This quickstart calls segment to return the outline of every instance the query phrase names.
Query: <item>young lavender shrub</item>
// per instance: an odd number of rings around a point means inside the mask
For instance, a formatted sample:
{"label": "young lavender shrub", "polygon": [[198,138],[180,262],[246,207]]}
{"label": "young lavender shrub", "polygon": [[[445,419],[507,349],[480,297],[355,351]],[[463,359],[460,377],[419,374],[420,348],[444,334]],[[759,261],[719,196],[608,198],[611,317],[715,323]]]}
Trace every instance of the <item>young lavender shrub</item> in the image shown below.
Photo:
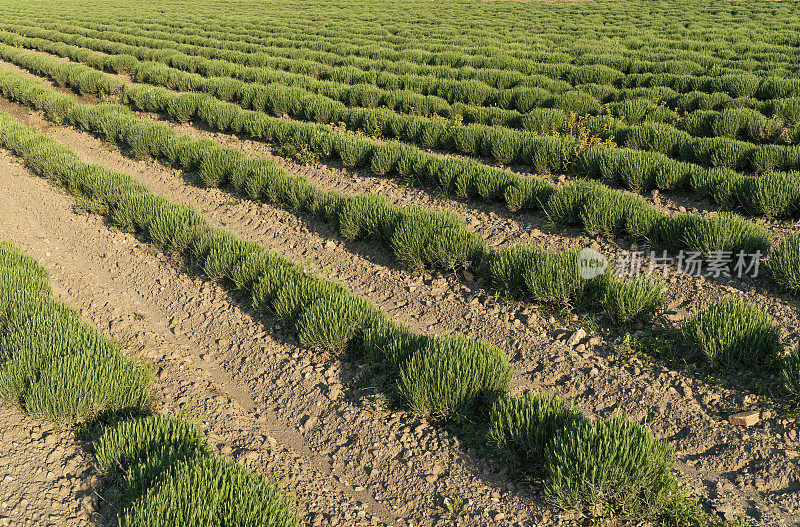
{"label": "young lavender shrub", "polygon": [[411,355],[427,346],[428,341],[433,337],[426,335],[414,334],[407,324],[397,322],[383,316],[371,326],[364,329],[358,342],[358,347],[355,351],[360,352],[362,357],[369,366],[383,369],[388,371],[391,378],[396,379],[399,374],[399,369]]}
{"label": "young lavender shrub", "polygon": [[331,282],[315,276],[301,274],[294,280],[288,281],[280,285],[275,292],[272,308],[278,317],[286,324],[295,327],[299,321],[301,315],[316,301],[335,296],[347,294],[347,290],[340,284]]}
{"label": "young lavender shrub", "polygon": [[349,342],[365,328],[373,326],[378,320],[384,316],[375,306],[365,299],[346,294],[325,296],[313,302],[302,314],[296,325],[299,341],[313,349],[329,352],[335,355],[341,355],[347,350]]}
{"label": "young lavender shrub", "polygon": [[735,257],[741,250],[746,254],[753,254],[759,251],[762,254],[766,254],[771,244],[771,236],[765,227],[761,226],[733,213],[722,212],[716,214],[710,218],[700,218],[688,225],[683,234],[683,239],[688,250],[701,252],[707,258],[720,251],[730,251]]}
{"label": "young lavender shrub", "polygon": [[756,306],[737,297],[728,297],[700,312],[684,323],[683,332],[686,337],[706,359],[714,367],[726,368],[746,367],[767,370],[774,366],[782,348],[780,341],[780,329],[774,322],[770,316]]}
{"label": "young lavender shrub", "polygon": [[516,298],[522,297],[525,292],[524,270],[532,266],[534,261],[538,256],[541,249],[524,244],[518,244],[499,251],[492,251],[489,258],[489,277],[493,286],[502,292]]}
{"label": "young lavender shrub", "polygon": [[581,277],[578,271],[578,258],[579,250],[575,248],[560,252],[551,252],[538,250],[530,260],[526,268],[520,270],[524,282],[526,295],[533,302],[554,306],[561,306],[572,305],[581,300],[581,297],[589,282]]}
{"label": "young lavender shrub", "polygon": [[165,527],[177,525],[234,525],[242,527],[259,527],[265,525],[280,527],[296,527],[300,522],[289,501],[278,486],[264,477],[227,458],[208,456],[189,462],[178,462],[134,504],[123,512],[124,524],[130,527]]}
{"label": "young lavender shrub", "polygon": [[794,292],[800,291],[800,233],[794,233],[783,239],[771,253],[768,263],[768,268],[776,282],[787,291]]}
{"label": "young lavender shrub", "polygon": [[513,212],[522,211],[533,211],[542,209],[556,190],[555,185],[546,179],[534,177],[527,177],[518,179],[506,187],[503,196],[509,210]]}
{"label": "young lavender shrub", "polygon": [[732,189],[731,193],[735,198],[739,207],[748,213],[769,218],[797,218],[800,214],[800,172],[773,172],[759,177],[744,177],[740,179],[741,183]]}
{"label": "young lavender shrub", "polygon": [[371,169],[375,174],[382,175],[388,174],[395,170],[398,162],[404,153],[404,144],[396,141],[390,141],[376,146],[373,152],[371,160]]}
{"label": "young lavender shrub", "polygon": [[0,241],[0,310],[6,310],[5,303],[15,292],[24,290],[32,293],[36,293],[46,296],[50,294],[50,282],[46,270],[34,259],[21,252],[12,242]]}
{"label": "young lavender shrub", "polygon": [[180,204],[166,204],[155,209],[148,225],[148,234],[152,242],[164,251],[169,249],[179,252],[184,251],[199,232],[212,229],[203,216],[190,207]]}
{"label": "young lavender shrub", "polygon": [[368,163],[375,147],[375,143],[363,137],[354,135],[338,135],[334,142],[334,149],[344,165],[349,168],[356,168],[364,166]]}
{"label": "young lavender shrub", "polygon": [[581,215],[586,204],[599,199],[602,194],[611,191],[598,181],[576,180],[563,187],[556,190],[544,205],[544,212],[555,225],[574,225],[582,223]]}
{"label": "young lavender shrub", "polygon": [[595,199],[587,200],[583,205],[580,214],[580,220],[589,234],[601,234],[613,236],[622,235],[627,229],[631,217],[641,211],[652,208],[644,198],[630,193],[611,189],[607,189],[603,192],[598,192]]}
{"label": "young lavender shrub", "polygon": [[4,332],[0,341],[0,397],[34,418],[60,422],[89,419],[104,411],[147,407],[150,402],[152,371],[123,354],[119,347],[81,319],[78,313],[52,298],[46,273],[38,263],[27,258],[12,245],[3,243],[0,247],[0,328]]}
{"label": "young lavender shrub", "polygon": [[401,366],[399,381],[399,392],[415,412],[439,419],[448,419],[457,414],[468,415],[507,392],[511,378],[511,368],[507,357],[502,351],[485,341],[458,335],[429,339],[426,346],[414,352]]}
{"label": "young lavender shrub", "polygon": [[203,157],[199,167],[198,175],[203,184],[209,187],[220,187],[232,181],[233,175],[247,160],[247,156],[240,151],[221,147],[211,149],[208,154]]}
{"label": "young lavender shrub", "polygon": [[800,397],[800,345],[796,345],[783,359],[781,374],[786,390],[795,397]]}
{"label": "young lavender shrub", "polygon": [[109,482],[120,482],[120,499],[123,505],[127,505],[141,496],[150,484],[163,472],[176,462],[211,455],[211,450],[199,427],[192,421],[160,415],[149,416],[126,419],[105,427],[100,435],[93,441],[95,464],[100,474]]}
{"label": "young lavender shrub", "polygon": [[297,267],[287,262],[283,263],[279,262],[275,265],[271,265],[262,275],[255,277],[251,287],[252,293],[251,301],[254,308],[261,310],[271,310],[278,294],[285,285],[300,279],[305,275]]}
{"label": "young lavender shrub", "polygon": [[203,263],[203,270],[206,276],[214,280],[227,279],[231,279],[233,270],[242,259],[253,253],[263,252],[263,250],[257,243],[242,240],[231,236],[232,237],[222,239],[222,242],[211,245]]}
{"label": "young lavender shrub", "polygon": [[656,520],[681,512],[690,507],[674,473],[674,453],[666,443],[656,438],[648,428],[620,417],[614,417],[608,420],[580,420],[555,432],[544,453],[545,474],[543,482],[545,495],[557,507],[593,518],[618,517],[637,521]]}
{"label": "young lavender shrub", "polygon": [[347,239],[371,238],[388,243],[391,238],[398,219],[402,213],[385,196],[374,194],[347,196],[342,202],[338,215],[340,233]]}
{"label": "young lavender shrub", "polygon": [[418,207],[410,207],[401,211],[390,239],[390,244],[398,260],[411,270],[419,270],[425,268],[433,268],[452,270],[480,257],[484,249],[484,241],[479,235],[467,229],[465,221],[451,211],[432,211]]}
{"label": "young lavender shrub", "polygon": [[616,324],[625,325],[635,322],[645,322],[650,321],[663,309],[665,302],[666,289],[663,284],[647,278],[643,277],[632,280],[610,279],[606,288],[603,300],[603,307],[605,312]]}
{"label": "young lavender shrub", "polygon": [[501,456],[524,471],[535,475],[541,471],[545,448],[557,431],[573,425],[575,421],[583,418],[580,413],[557,397],[536,393],[530,393],[518,396],[503,396],[497,400],[490,411],[488,439],[500,451]]}
{"label": "young lavender shrub", "polygon": [[121,421],[105,428],[93,443],[98,470],[109,484],[119,483],[120,524],[134,526],[155,526],[207,524],[220,525],[295,527],[299,521],[289,501],[276,484],[229,459],[215,456],[198,426],[183,419],[160,416],[146,416]]}
{"label": "young lavender shrub", "polygon": [[134,233],[145,230],[152,222],[158,211],[162,210],[170,205],[167,199],[163,196],[143,193],[137,193],[122,196],[116,204],[112,212],[111,219],[114,225],[126,232]]}

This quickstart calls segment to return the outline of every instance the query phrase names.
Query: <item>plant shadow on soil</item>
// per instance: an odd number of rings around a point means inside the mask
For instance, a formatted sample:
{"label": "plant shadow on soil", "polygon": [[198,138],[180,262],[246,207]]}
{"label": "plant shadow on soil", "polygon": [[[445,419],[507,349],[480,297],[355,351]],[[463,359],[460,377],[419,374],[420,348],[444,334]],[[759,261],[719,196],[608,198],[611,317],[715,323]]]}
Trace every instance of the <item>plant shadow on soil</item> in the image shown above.
{"label": "plant shadow on soil", "polygon": [[[359,355],[350,349],[340,356],[313,352],[304,347],[292,332],[272,313],[254,309],[248,294],[233,289],[232,283],[219,282],[229,303],[234,304],[244,313],[248,315],[261,330],[270,334],[275,341],[313,354],[316,360],[326,360],[339,361],[341,365],[338,381],[342,384],[345,398],[354,407],[385,415],[387,419],[397,417],[405,424],[426,422],[433,425],[449,437],[458,439],[458,446],[454,449],[469,474],[480,480],[483,485],[495,491],[506,492],[507,486],[502,475],[509,471],[492,452],[485,439],[486,430],[485,419],[466,418],[459,420],[442,421],[430,420],[423,416],[417,415],[402,406],[397,388],[395,372],[373,370],[364,363]],[[86,443],[100,427],[134,416],[134,413],[122,411],[114,414],[105,414],[78,429],[78,437]],[[513,471],[509,474],[514,482],[516,495],[539,506],[547,506],[535,483],[520,478]],[[205,277],[201,269],[193,268],[182,255],[165,253],[166,257],[182,272],[194,277]],[[101,482],[95,491],[95,495],[111,497],[103,510],[115,513],[119,511],[114,502],[115,483],[108,484]],[[488,459],[496,463],[497,469],[488,475],[475,464],[477,459]],[[444,498],[453,498],[442,493],[437,503],[442,509],[439,517],[446,519],[454,516],[443,502]],[[151,248],[150,240],[141,233],[135,233],[137,240]],[[111,525],[108,519],[98,519],[97,527]],[[108,228],[117,229],[106,217],[102,217]],[[489,412],[487,407],[477,410],[482,413]],[[87,442],[84,446],[91,452],[91,443]],[[376,404],[376,400],[384,401],[388,404]]]}

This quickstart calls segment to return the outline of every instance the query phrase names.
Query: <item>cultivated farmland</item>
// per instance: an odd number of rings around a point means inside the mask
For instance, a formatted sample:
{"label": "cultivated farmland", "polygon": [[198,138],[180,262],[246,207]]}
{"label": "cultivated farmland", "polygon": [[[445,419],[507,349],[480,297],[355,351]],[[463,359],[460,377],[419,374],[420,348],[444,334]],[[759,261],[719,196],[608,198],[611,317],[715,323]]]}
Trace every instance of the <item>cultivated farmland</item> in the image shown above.
{"label": "cultivated farmland", "polygon": [[800,2],[523,1],[289,2],[284,0],[163,2],[0,0],[0,400],[2,461],[0,525],[245,526],[533,526],[546,525],[785,526],[800,522],[800,230]]}

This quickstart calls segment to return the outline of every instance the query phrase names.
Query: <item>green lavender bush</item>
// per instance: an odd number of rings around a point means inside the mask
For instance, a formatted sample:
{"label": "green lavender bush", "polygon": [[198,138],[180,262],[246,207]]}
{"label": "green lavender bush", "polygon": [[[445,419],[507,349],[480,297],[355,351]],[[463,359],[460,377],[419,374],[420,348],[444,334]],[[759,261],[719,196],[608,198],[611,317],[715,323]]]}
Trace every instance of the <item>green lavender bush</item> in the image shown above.
{"label": "green lavender bush", "polygon": [[684,323],[683,332],[687,339],[707,360],[713,366],[723,368],[748,367],[767,370],[773,367],[782,348],[780,341],[780,330],[771,317],[756,306],[737,297],[728,297],[698,313]]}

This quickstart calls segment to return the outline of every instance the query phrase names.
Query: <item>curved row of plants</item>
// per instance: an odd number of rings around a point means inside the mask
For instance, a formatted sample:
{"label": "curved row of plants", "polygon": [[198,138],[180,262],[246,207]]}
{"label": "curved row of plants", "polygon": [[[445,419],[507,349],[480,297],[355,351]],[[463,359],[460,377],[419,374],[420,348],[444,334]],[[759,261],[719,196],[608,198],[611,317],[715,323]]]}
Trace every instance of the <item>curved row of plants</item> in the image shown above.
{"label": "curved row of plants", "polygon": [[[128,149],[138,158],[155,158],[185,171],[195,171],[202,185],[217,187],[231,185],[242,195],[315,215],[338,226],[341,235],[348,239],[368,238],[379,242],[391,251],[398,262],[411,271],[434,269],[449,271],[471,267],[477,271],[488,271],[488,281],[502,293],[542,304],[557,305],[573,304],[579,297],[591,296],[586,305],[601,305],[610,319],[621,324],[650,319],[664,307],[664,288],[644,278],[632,281],[621,280],[608,273],[590,287],[586,287],[579,275],[568,270],[577,266],[578,252],[555,253],[526,247],[490,251],[482,238],[468,229],[463,219],[449,211],[432,211],[419,207],[397,207],[382,196],[373,194],[345,196],[335,192],[323,192],[304,177],[294,176],[286,172],[270,159],[248,157],[238,150],[176,133],[165,125],[136,117],[126,108],[116,105],[82,105],[73,101],[45,102],[45,109],[59,106],[56,122],[65,122],[100,135],[106,140]],[[0,73],[0,91],[17,101],[29,104],[34,102],[22,93],[33,85],[25,83],[16,86],[3,82],[4,73]],[[539,270],[549,269],[546,279],[539,277]],[[508,277],[516,277],[517,283],[509,283]]]}
{"label": "curved row of plants", "polygon": [[[731,105],[755,106],[766,112],[783,112],[784,103],[777,105],[771,101],[758,102],[754,99],[734,99],[727,94],[694,92],[681,94],[665,87],[625,89],[619,90],[605,85],[587,84],[576,90],[568,83],[543,76],[531,77],[526,83],[507,88],[494,88],[480,81],[441,79],[434,76],[407,75],[356,69],[352,67],[331,67],[312,61],[296,59],[276,59],[270,56],[258,61],[252,56],[244,63],[221,59],[215,59],[175,50],[170,53],[161,49],[166,46],[162,42],[154,48],[140,45],[139,40],[118,33],[122,42],[112,41],[22,25],[6,24],[0,27],[13,33],[70,43],[116,55],[132,55],[144,60],[158,60],[191,72],[197,71],[214,76],[234,76],[241,79],[262,82],[272,79],[305,87],[310,84],[325,89],[337,88],[335,94],[347,89],[349,98],[366,99],[368,106],[376,98],[370,87],[390,92],[378,100],[385,106],[400,105],[413,107],[415,112],[434,111],[440,115],[444,112],[444,103],[451,104],[468,119],[500,123],[521,119],[518,115],[544,104],[582,113],[600,111],[602,102],[624,101],[629,98],[649,98],[654,101],[667,101],[679,111],[721,108]],[[671,113],[655,108],[650,111],[651,117],[668,118]],[[327,80],[328,84],[313,83],[317,79]],[[468,105],[475,110],[462,109],[460,105]],[[625,105],[617,105],[618,111],[625,110]]]}
{"label": "curved row of plants", "polygon": [[[116,26],[132,30],[146,30],[150,33],[180,33],[173,36],[180,42],[194,45],[221,41],[221,48],[256,53],[268,47],[300,48],[323,52],[335,58],[356,56],[375,61],[406,62],[421,65],[508,71],[530,72],[529,62],[557,63],[560,59],[570,66],[604,66],[616,71],[609,75],[642,73],[661,74],[687,74],[717,76],[728,73],[752,72],[752,49],[747,53],[731,56],[725,60],[677,49],[686,45],[685,40],[664,40],[645,50],[628,48],[623,52],[615,50],[606,42],[596,44],[598,51],[604,51],[601,57],[584,48],[580,54],[555,50],[544,52],[527,47],[508,53],[497,46],[477,44],[460,34],[460,42],[451,43],[404,40],[410,48],[397,43],[394,38],[390,41],[378,31],[372,31],[370,37],[356,36],[359,29],[373,30],[374,26],[365,23],[358,28],[349,26],[346,42],[340,30],[322,30],[313,22],[298,20],[270,25],[265,19],[252,23],[211,20],[207,17],[192,21],[188,16],[177,25],[173,19],[136,17],[107,19],[95,16],[78,17],[82,26],[98,29]],[[782,46],[782,53],[775,50],[780,47],[773,44],[769,53],[775,58],[784,55],[783,60],[771,61],[766,69],[763,63],[756,71],[770,72],[781,66],[793,66],[799,55],[794,46]],[[579,83],[585,79],[579,67],[565,72],[565,76]],[[497,44],[510,44],[506,39],[494,39]],[[510,62],[520,66],[510,67]]]}
{"label": "curved row of plants", "polygon": [[[409,115],[384,123],[384,127],[414,128],[424,143],[427,138],[439,144],[454,144],[464,150],[486,150],[498,157],[510,156],[523,157],[547,171],[553,164],[582,176],[599,179],[611,184],[621,184],[634,190],[689,188],[703,196],[708,196],[729,209],[770,217],[796,217],[800,212],[800,172],[772,172],[762,177],[754,177],[721,168],[709,169],[672,160],[659,153],[612,148],[586,137],[571,138],[545,137],[519,132],[511,136],[491,127],[445,125],[434,120],[419,119],[413,127]],[[51,57],[28,53],[0,44],[0,56],[33,72],[50,78],[81,93],[91,93],[101,96],[124,91],[123,101],[138,110],[161,112],[180,122],[202,117],[200,110],[218,96],[238,99],[240,107],[271,108],[272,113],[281,113],[275,108],[294,108],[297,112],[308,113],[319,106],[308,98],[292,101],[285,88],[243,84],[236,81],[216,82],[212,79],[194,88],[207,88],[213,95],[194,93],[176,93],[147,86],[128,87],[103,73],[79,64],[65,64]],[[669,143],[671,138],[663,136],[655,125],[643,125],[625,130],[626,141]],[[341,114],[327,106],[326,120],[352,119],[354,114],[344,107]],[[409,152],[424,155],[411,146],[397,146],[396,156]],[[504,174],[502,185],[519,178],[511,173],[494,169],[495,174]],[[369,155],[355,151],[356,165],[369,162]],[[313,154],[323,158],[331,154],[330,147],[318,149]],[[712,158],[727,151],[724,146],[705,153]],[[680,146],[680,137],[672,141],[674,149],[693,150],[686,144]],[[290,147],[300,150],[313,149],[313,145],[293,143]],[[364,137],[361,142],[368,148],[374,143]],[[364,110],[358,118],[363,123],[369,112]],[[283,144],[286,135],[271,139]],[[800,147],[793,147],[797,152],[800,164]],[[172,84],[162,77],[161,83]],[[546,185],[543,179],[537,186]],[[531,200],[523,195],[523,202]]]}
{"label": "curved row of plants", "polygon": [[[383,198],[365,195],[358,206],[337,208],[317,205],[312,190],[319,193],[306,179],[296,179],[303,192],[280,193],[283,182],[296,180],[269,162],[279,182],[278,189],[271,189],[260,174],[251,182],[246,170],[239,168],[247,159],[240,151],[180,136],[163,124],[137,118],[121,107],[110,105],[85,105],[38,82],[4,71],[0,75],[0,92],[11,99],[45,111],[47,117],[58,122],[66,122],[101,135],[111,141],[130,148],[136,157],[156,157],[188,170],[197,169],[204,184],[217,186],[228,183],[254,198],[266,199],[291,208],[306,210],[338,222],[343,233],[351,238],[370,236],[389,245],[399,260],[411,268],[434,267],[449,269],[495,261],[504,258],[504,253],[487,252],[482,239],[466,229],[461,219],[445,213],[433,213],[412,208],[402,215]],[[620,191],[614,191],[595,182],[579,181],[559,189],[544,180],[525,178],[467,161],[422,154],[407,168],[422,181],[445,183],[461,190],[462,195],[503,196],[518,205],[541,206],[554,222],[565,224],[582,223],[592,233],[627,234],[647,241],[656,248],[697,251],[710,257],[717,251],[766,253],[770,246],[770,237],[766,230],[735,215],[721,214],[708,219],[687,215],[672,218],[659,212],[640,197]],[[353,145],[363,145],[371,149],[371,165],[376,172],[403,171],[403,145],[376,142],[357,136],[336,133],[328,128],[302,125],[252,112],[218,101],[207,101],[200,117],[212,128],[227,131],[234,122],[255,137],[292,137],[339,155],[347,163],[362,154]],[[786,240],[774,250],[772,272],[781,285],[791,290],[797,289],[788,260],[794,257],[794,245]],[[139,87],[140,93],[161,105],[168,106],[170,94]],[[200,157],[190,152],[202,151],[198,144],[211,151]],[[524,276],[522,263],[518,261],[515,275]],[[190,154],[183,154],[178,147],[185,148]]]}
{"label": "curved row of plants", "polygon": [[[461,125],[457,120],[451,122],[404,114],[382,108],[351,108],[324,95],[316,95],[301,88],[285,86],[278,81],[267,86],[220,77],[205,78],[154,63],[138,64],[133,57],[101,57],[43,45],[53,52],[61,52],[99,67],[116,71],[133,71],[137,80],[185,90],[205,91],[224,100],[236,100],[244,107],[305,120],[334,124],[343,123],[349,128],[359,130],[370,136],[387,136],[433,148],[465,154],[492,157],[501,163],[516,163],[530,166],[541,172],[560,172],[572,166],[579,171],[583,169],[581,155],[591,137],[598,136],[608,140],[618,139],[625,148],[647,151],[649,158],[643,161],[630,154],[631,163],[649,165],[659,176],[632,178],[614,163],[606,163],[606,176],[635,190],[658,188],[688,187],[703,192],[706,186],[693,185],[692,167],[679,162],[744,171],[768,172],[800,168],[800,146],[782,145],[758,145],[726,137],[695,137],[670,125],[653,123],[625,126],[612,116],[604,115],[581,122],[559,107],[534,109],[526,115],[528,132],[483,125]],[[765,118],[757,119],[746,108],[714,113],[702,112],[684,120],[684,126],[702,135],[715,128],[731,137],[746,129],[756,137],[775,139],[789,130]],[[570,92],[558,97],[555,105],[578,106],[581,113],[587,110]],[[542,137],[537,134],[560,131],[579,136]],[[794,174],[778,174],[780,181],[793,181],[799,177]],[[800,113],[800,99],[789,101],[795,103],[788,112]],[[722,194],[717,201],[727,205],[732,201]],[[624,115],[640,112],[630,104],[624,104],[630,107]],[[529,144],[537,139],[546,143],[545,147]],[[744,210],[750,214],[764,214],[770,211]],[[24,45],[18,37],[10,36],[6,39]],[[738,180],[744,179],[742,174],[730,175]],[[799,123],[791,133],[800,134]],[[175,64],[175,56],[167,62]],[[653,103],[641,100],[648,107]]]}
{"label": "curved row of plants", "polygon": [[[794,71],[797,56],[795,35],[785,22],[794,20],[791,6],[752,4],[745,9],[733,1],[710,6],[685,1],[676,6],[638,2],[622,5],[612,2],[596,2],[587,14],[584,6],[527,6],[511,9],[503,5],[476,8],[473,2],[458,2],[447,14],[420,2],[408,4],[401,14],[383,5],[348,4],[348,9],[332,9],[328,6],[295,6],[300,16],[288,20],[282,16],[281,5],[261,6],[257,14],[247,8],[221,16],[180,12],[180,23],[162,9],[147,9],[152,4],[144,4],[136,17],[114,12],[113,21],[150,22],[160,27],[183,28],[190,23],[200,27],[217,29],[225,38],[228,31],[243,39],[251,35],[258,38],[257,42],[278,40],[283,47],[297,47],[296,41],[315,49],[321,46],[340,55],[357,54],[347,43],[361,45],[363,55],[369,58],[389,58],[424,64],[469,66],[483,69],[513,67],[508,61],[527,62],[562,60],[582,64],[604,64],[625,72],[716,73],[721,69]],[[70,10],[67,19],[88,22],[110,20],[107,13]],[[597,27],[599,12],[614,19],[614,41],[602,38],[609,29]],[[432,11],[439,16],[437,25],[415,24],[415,16],[427,17]],[[738,26],[757,28],[759,32],[731,31],[730,22],[719,22],[727,16]],[[400,45],[403,55],[384,56],[385,48]],[[509,28],[538,24],[541,31],[520,31]],[[687,11],[701,12],[687,25]],[[338,15],[335,20],[324,16],[332,13]],[[542,23],[544,19],[559,23]],[[373,46],[377,40],[382,47]]]}
{"label": "curved row of plants", "polygon": [[[741,126],[737,133],[746,133],[759,141],[785,141],[795,134],[799,109],[796,94],[790,90],[778,90],[775,97],[767,97],[762,101],[743,95],[741,89],[733,96],[724,92],[679,91],[650,82],[637,86],[619,88],[590,82],[574,85],[539,75],[511,88],[495,88],[481,81],[438,78],[434,76],[398,75],[368,68],[359,71],[351,66],[335,67],[298,58],[277,59],[263,54],[239,54],[231,57],[219,55],[217,47],[202,47],[205,53],[183,47],[171,54],[162,50],[172,41],[151,42],[150,36],[144,41],[112,28],[117,40],[87,37],[23,25],[0,25],[11,32],[73,43],[114,54],[132,54],[142,59],[163,61],[190,72],[197,71],[216,76],[222,75],[263,82],[270,78],[304,86],[311,84],[341,97],[366,99],[368,105],[382,101],[391,107],[399,104],[429,111],[435,110],[440,116],[445,110],[443,103],[455,104],[454,114],[469,121],[507,125],[533,123],[531,119],[522,122],[525,113],[541,105],[581,113],[599,113],[607,102],[615,115],[625,115],[634,121],[646,115],[651,119],[660,121],[676,119],[675,111],[684,112],[702,109],[748,108],[753,111],[746,117],[750,127]],[[731,118],[722,119],[722,131],[730,133]],[[389,92],[383,98],[374,92],[377,87]],[[328,80],[328,84],[315,83],[316,78]],[[740,116],[735,121],[741,123],[745,116]],[[664,102],[676,111],[664,108]]]}
{"label": "curved row of plants", "polygon": [[[141,233],[161,250],[178,253],[204,274],[250,294],[254,308],[273,312],[295,330],[300,342],[313,350],[359,353],[364,361],[392,375],[401,397],[414,411],[440,418],[481,418],[490,428],[498,452],[510,457],[529,440],[544,444],[543,464],[529,469],[543,472],[546,494],[555,505],[592,514],[598,507],[615,514],[652,518],[666,525],[708,525],[710,520],[686,498],[673,471],[674,453],[645,427],[623,419],[589,420],[555,399],[534,394],[520,397],[507,395],[512,370],[504,353],[486,342],[459,335],[440,337],[414,333],[407,327],[393,321],[371,303],[353,295],[339,284],[308,274],[280,256],[210,225],[197,211],[153,194],[128,176],[84,163],[73,152],[5,115],[0,115],[0,143],[22,158],[30,169],[84,200],[123,230]],[[128,457],[128,438],[138,433],[113,434],[105,444],[113,447],[111,456],[100,455],[100,460]],[[187,492],[193,473],[167,489],[171,494]],[[603,474],[607,468],[620,476],[610,481]],[[152,464],[138,464],[148,474]],[[200,461],[189,466],[205,467]]]}
{"label": "curved row of plants", "polygon": [[[136,42],[152,48],[168,47],[212,59],[223,59],[246,65],[264,65],[258,63],[266,61],[292,68],[300,61],[330,67],[344,66],[364,71],[385,72],[397,75],[449,78],[460,82],[478,80],[489,88],[505,88],[519,86],[526,82],[541,82],[546,79],[563,80],[573,85],[603,85],[619,88],[653,87],[660,86],[670,88],[681,93],[700,92],[721,92],[735,98],[756,96],[761,99],[800,96],[800,79],[764,77],[741,71],[727,74],[705,75],[694,73],[625,73],[603,64],[578,65],[562,62],[538,62],[519,60],[514,61],[523,65],[524,72],[499,69],[492,69],[490,65],[453,67],[445,65],[421,65],[413,62],[384,59],[360,58],[352,54],[343,56],[304,48],[288,48],[263,45],[256,46],[238,41],[203,40],[211,46],[179,43],[175,40],[186,40],[185,36],[175,36],[175,32],[155,31],[130,27],[122,34],[114,23],[104,25],[85,22],[80,26],[72,25],[51,17],[50,22],[38,21],[42,26],[62,29],[66,32],[117,42]],[[450,58],[458,53],[451,52],[434,55],[440,60]],[[687,64],[671,62],[677,67],[685,68]],[[538,57],[544,60],[552,56]]]}
{"label": "curved row of plants", "polygon": [[[662,309],[665,297],[664,286],[647,279],[621,280],[607,271],[591,280],[583,279],[578,271],[579,251],[549,252],[523,244],[500,250],[487,250],[483,239],[467,229],[462,218],[447,212],[433,212],[417,207],[398,208],[379,195],[343,196],[335,192],[322,192],[303,177],[291,176],[278,167],[272,160],[248,158],[236,149],[226,148],[207,140],[199,140],[177,134],[166,125],[135,117],[126,108],[114,105],[81,105],[63,93],[43,103],[31,81],[17,79],[20,83],[14,88],[0,75],[0,90],[31,106],[65,113],[54,118],[99,134],[110,141],[129,149],[135,157],[159,159],[183,170],[196,170],[200,181],[209,186],[230,185],[243,195],[316,215],[337,225],[342,235],[350,239],[367,237],[385,245],[409,269],[435,268],[449,270],[471,266],[485,272],[488,284],[507,295],[548,306],[601,307],[611,321],[623,325],[650,319]],[[645,220],[635,217],[619,220],[630,195],[614,190],[609,198],[597,183],[581,182],[552,192],[545,210],[562,218],[576,214],[596,228],[610,220],[631,223]],[[711,338],[724,343],[710,346],[700,335],[687,338],[715,370],[735,363],[771,372],[781,365],[781,348],[775,331],[768,332],[775,342],[742,350],[719,352],[718,347],[735,347],[738,337],[728,341],[731,332],[727,329]],[[741,218],[719,216],[706,221],[686,215],[682,228],[687,232],[693,248],[700,251],[709,244],[756,243],[758,238],[747,239],[747,230]],[[796,284],[800,278],[800,267],[789,260],[800,248],[800,236],[794,234],[771,256],[770,269],[785,269],[784,279]],[[663,247],[674,247],[676,230],[660,232]],[[734,314],[729,317],[733,329],[754,327]],[[717,356],[731,354],[739,358],[731,362],[721,361]],[[762,250],[762,246],[752,245],[752,251]],[[760,327],[748,339],[755,339]],[[749,311],[745,317],[758,317]]]}
{"label": "curved row of plants", "polygon": [[[603,72],[610,83],[625,75],[640,74],[704,75],[714,77],[726,74],[752,73],[752,63],[743,56],[736,56],[739,60],[720,60],[715,57],[702,57],[703,65],[693,61],[699,56],[677,50],[669,44],[686,42],[670,41],[660,42],[662,48],[659,52],[651,48],[646,51],[631,49],[613,54],[606,42],[596,44],[604,52],[601,58],[584,50],[580,56],[558,50],[545,52],[528,49],[518,51],[512,56],[490,46],[447,44],[416,41],[411,49],[389,49],[393,44],[381,38],[386,35],[374,34],[372,38],[358,38],[348,33],[346,42],[342,41],[342,34],[331,31],[322,34],[314,24],[303,25],[299,22],[276,25],[266,30],[264,20],[248,25],[204,19],[192,22],[187,18],[177,26],[172,19],[146,22],[142,17],[104,19],[100,16],[70,18],[70,24],[78,19],[81,27],[97,30],[122,27],[138,36],[162,35],[170,37],[183,44],[196,45],[215,43],[217,48],[253,53],[273,50],[278,48],[313,50],[321,63],[367,66],[374,61],[406,62],[418,67],[436,67],[446,75],[455,78],[454,70],[463,72],[466,68],[531,75],[547,65],[552,65],[548,73],[555,72],[561,77],[576,84],[595,80],[598,71]],[[784,61],[771,61],[770,68],[756,68],[768,74],[781,66],[792,66],[797,55],[793,47],[786,45]],[[36,21],[52,21],[51,13],[41,13]],[[772,50],[772,56],[776,58],[781,54]]]}
{"label": "curved row of plants", "polygon": [[[143,64],[131,54],[103,56],[58,40],[27,37],[16,33],[0,32],[0,40],[13,46],[31,48],[69,58],[101,70],[133,74],[136,80],[183,91],[205,91],[227,100],[237,96],[247,82],[262,84],[276,84],[299,88],[340,102],[350,107],[383,108],[400,113],[431,117],[438,116],[459,123],[499,126],[541,134],[573,133],[577,123],[592,115],[605,116],[588,128],[603,129],[607,134],[624,133],[636,134],[636,129],[622,124],[663,123],[666,127],[658,131],[668,136],[678,134],[682,145],[666,151],[640,140],[630,142],[633,148],[662,151],[697,163],[722,163],[722,159],[709,159],[692,155],[691,137],[722,137],[760,144],[800,143],[800,98],[778,99],[761,102],[721,98],[710,105],[696,97],[679,94],[668,89],[633,89],[611,94],[584,87],[587,91],[568,91],[554,94],[544,91],[510,91],[488,96],[483,104],[524,105],[526,112],[499,107],[467,105],[460,102],[451,105],[448,100],[437,95],[425,95],[406,89],[384,89],[368,84],[346,84],[338,81],[320,80],[309,75],[262,68],[240,67],[230,73],[231,79],[213,76],[209,79],[168,65],[186,63],[187,56],[161,58],[161,62]],[[752,159],[755,153],[749,151],[738,164],[761,172],[789,163],[776,155],[772,163]],[[726,142],[741,150],[754,149],[741,143]],[[724,110],[699,110],[698,106],[720,107]],[[698,111],[681,118],[677,111]],[[201,63],[192,70],[204,71],[208,69]],[[46,30],[34,30],[35,34],[46,35]]]}
{"label": "curved row of plants", "polygon": [[[51,294],[49,278],[41,265],[8,242],[0,242],[0,397],[33,418],[64,423],[80,422],[93,431],[93,447],[97,469],[103,477],[105,489],[118,488],[108,494],[118,508],[120,525],[150,527],[199,524],[218,525],[292,527],[299,523],[293,507],[276,484],[227,458],[215,456],[198,426],[181,418],[150,414],[153,371],[125,355],[118,346],[82,320],[79,313],[56,300]],[[21,129],[5,115],[0,115],[0,143],[7,147],[25,142],[25,151],[34,164],[38,155],[53,150],[43,137]]]}

